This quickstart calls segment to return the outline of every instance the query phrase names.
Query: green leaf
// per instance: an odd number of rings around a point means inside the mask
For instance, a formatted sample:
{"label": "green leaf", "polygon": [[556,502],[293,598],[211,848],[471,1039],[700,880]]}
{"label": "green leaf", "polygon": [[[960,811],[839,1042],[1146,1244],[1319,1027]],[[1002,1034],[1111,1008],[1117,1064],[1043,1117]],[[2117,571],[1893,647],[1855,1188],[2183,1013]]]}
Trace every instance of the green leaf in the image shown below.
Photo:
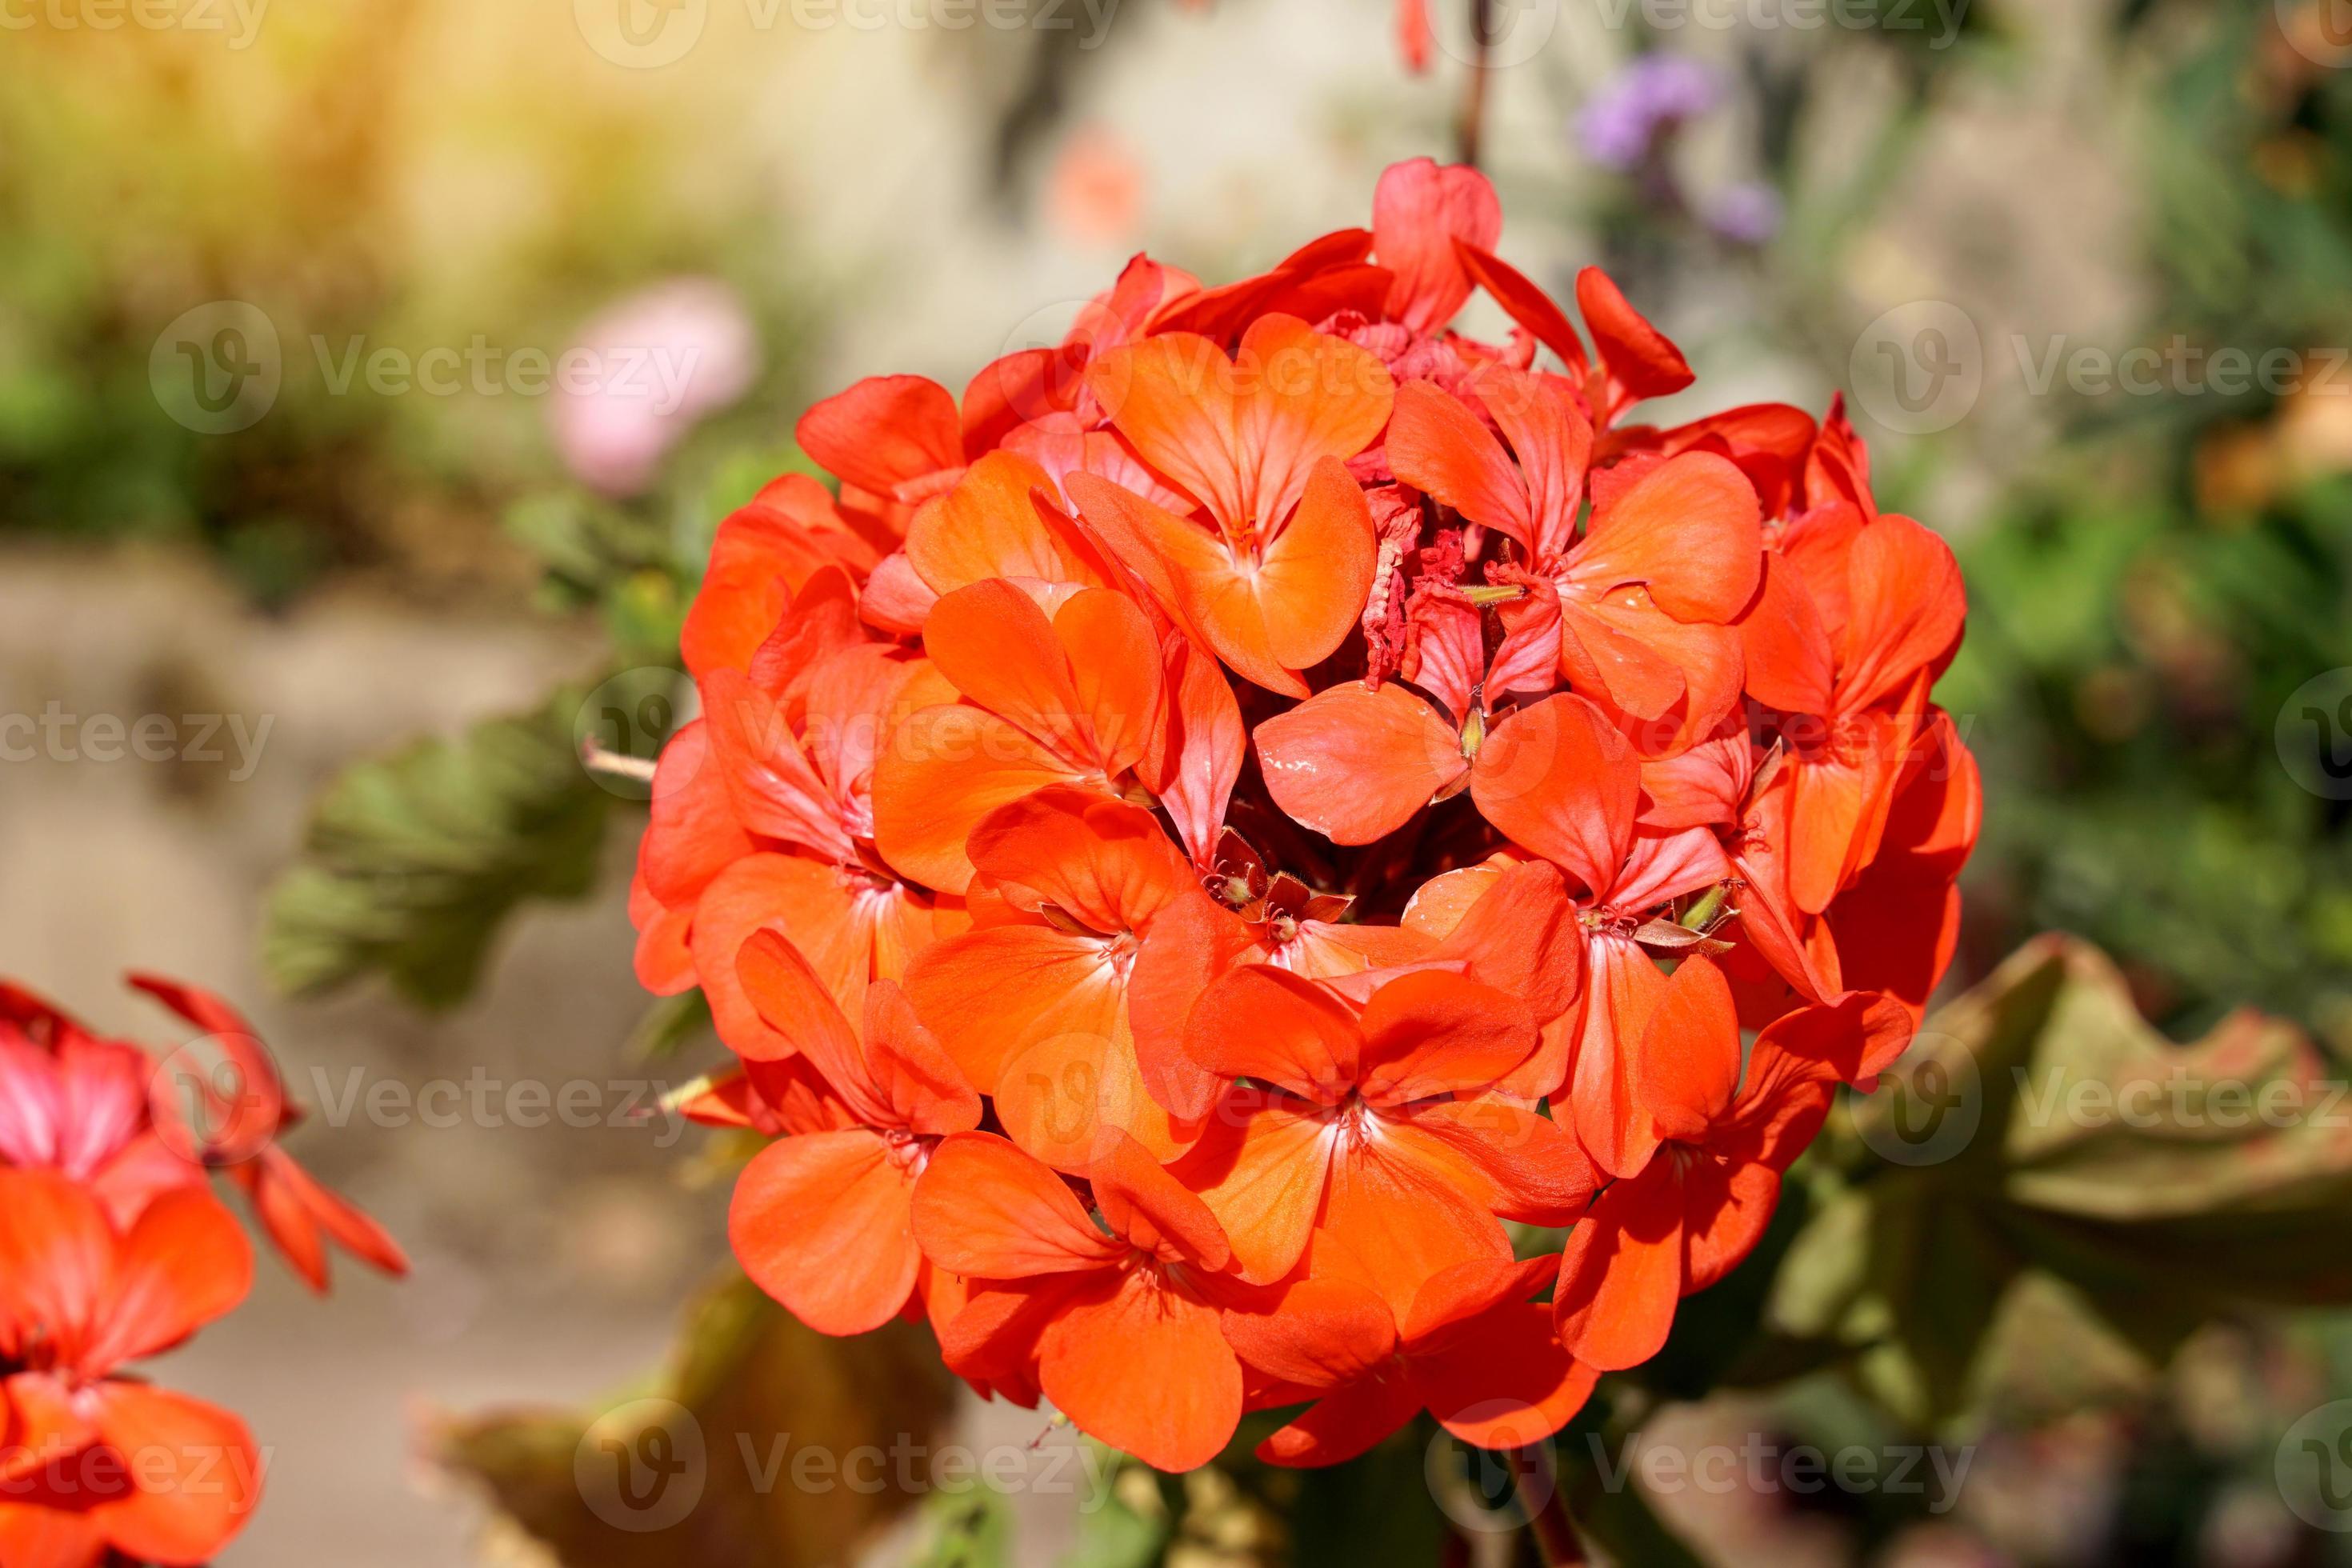
{"label": "green leaf", "polygon": [[583,769],[573,747],[572,719],[580,701],[577,692],[561,692],[536,712],[484,721],[456,741],[431,740],[349,771],[331,786],[311,818],[299,860],[273,887],[268,903],[261,956],[273,982],[290,993],[322,994],[375,973],[424,1006],[448,1007],[471,993],[499,926],[517,905],[532,899],[577,900],[592,887],[610,796]]}
{"label": "green leaf", "polygon": [[1844,1346],[1864,1384],[1895,1413],[1927,1426],[1987,1406],[2041,1405],[2061,1382],[2108,1389],[2129,1384],[2204,1321],[2251,1306],[2352,1304],[2352,1270],[2338,1242],[2352,1210],[2352,1111],[2337,1104],[2341,1070],[2291,1026],[2248,1013],[2234,1016],[2197,1044],[2176,1045],[2141,1019],[2123,975],[2088,943],[2055,935],[2029,943],[1984,982],[1932,1016],[1905,1061],[1875,1094],[1845,1100],[1823,1146],[1821,1196],[1774,1280],[1765,1322],[1785,1353],[1807,1342]]}
{"label": "green leaf", "polygon": [[1061,1561],[1061,1568],[1146,1568],[1159,1561],[1169,1533],[1169,1520],[1154,1488],[1149,1468],[1105,1447],[1102,1452],[1112,1466],[1111,1483],[1099,1500],[1087,1498],[1077,1516],[1076,1541]]}
{"label": "green leaf", "polygon": [[932,1538],[910,1562],[909,1568],[1006,1568],[1013,1561],[1010,1554],[1011,1516],[1007,1495],[992,1488],[979,1487],[963,1493],[936,1492],[927,1506],[934,1520]]}

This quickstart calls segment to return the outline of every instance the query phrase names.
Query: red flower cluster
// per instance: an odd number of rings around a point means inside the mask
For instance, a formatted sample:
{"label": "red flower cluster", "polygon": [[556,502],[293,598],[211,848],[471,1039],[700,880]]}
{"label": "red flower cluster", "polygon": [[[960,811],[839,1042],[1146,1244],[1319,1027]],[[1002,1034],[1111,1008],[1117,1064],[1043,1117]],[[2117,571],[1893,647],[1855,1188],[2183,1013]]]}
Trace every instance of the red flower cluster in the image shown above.
{"label": "red flower cluster", "polygon": [[[723,523],[683,644],[703,710],[665,750],[634,890],[642,980],[665,994],[700,985],[740,1068],[696,1102],[699,1116],[776,1134],[737,1186],[732,1240],[751,1277],[816,1329],[849,1334],[924,1310],[954,1370],[1169,1469],[1208,1460],[1249,1408],[1306,1405],[1264,1452],[1297,1465],[1345,1459],[1424,1409],[1472,1442],[1526,1443],[1559,1427],[1604,1371],[1654,1354],[1684,1295],[1717,1280],[1751,1248],[1840,1079],[1864,1087],[1904,1047],[1954,944],[1957,875],[1978,829],[1975,767],[1928,690],[1962,635],[1960,578],[1936,534],[1873,503],[1863,447],[1842,414],[1754,405],[1664,429],[1629,420],[1636,405],[1692,383],[1685,361],[1596,269],[1578,280],[1586,342],[1555,302],[1495,256],[1500,207],[1480,174],[1419,160],[1381,177],[1371,227],[1324,236],[1265,274],[1217,288],[1139,257],[1058,346],[1004,356],[955,396],[919,377],[871,378],[809,411],[799,438],[840,487],[787,476]],[[1517,324],[1500,345],[1448,328],[1478,289]],[[1564,1252],[1518,1260],[1507,1223],[1569,1229]]]}
{"label": "red flower cluster", "polygon": [[[136,1045],[100,1037],[47,1002],[0,981],[0,1568],[92,1568],[103,1562],[193,1565],[208,1560],[239,1531],[258,1498],[262,1458],[243,1422],[231,1413],[124,1373],[130,1364],[175,1345],[240,1303],[252,1283],[252,1248],[209,1182],[216,1171],[244,1191],[261,1226],[313,1289],[325,1289],[329,1239],[389,1274],[405,1271],[402,1251],[373,1220],[313,1180],[277,1143],[296,1118],[262,1044],[233,1009],[213,994],[156,977],[132,974],[129,981],[204,1031],[216,1060],[161,1063]],[[195,1103],[180,1099],[184,1078]]]}

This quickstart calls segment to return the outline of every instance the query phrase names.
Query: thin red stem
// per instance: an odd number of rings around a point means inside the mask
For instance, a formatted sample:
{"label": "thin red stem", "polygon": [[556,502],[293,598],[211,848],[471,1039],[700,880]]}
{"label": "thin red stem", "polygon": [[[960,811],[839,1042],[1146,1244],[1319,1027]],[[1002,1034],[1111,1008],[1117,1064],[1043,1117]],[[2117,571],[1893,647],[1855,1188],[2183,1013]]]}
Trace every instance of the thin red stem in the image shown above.
{"label": "thin red stem", "polygon": [[1535,1447],[1510,1450],[1509,1458],[1521,1502],[1528,1512],[1530,1528],[1546,1568],[1577,1568],[1588,1561],[1578,1537],[1547,1449]]}
{"label": "thin red stem", "polygon": [[1476,168],[1480,158],[1490,67],[1486,61],[1493,37],[1493,0],[1470,0],[1471,40],[1475,55],[1465,87],[1465,96],[1458,125],[1459,162]]}

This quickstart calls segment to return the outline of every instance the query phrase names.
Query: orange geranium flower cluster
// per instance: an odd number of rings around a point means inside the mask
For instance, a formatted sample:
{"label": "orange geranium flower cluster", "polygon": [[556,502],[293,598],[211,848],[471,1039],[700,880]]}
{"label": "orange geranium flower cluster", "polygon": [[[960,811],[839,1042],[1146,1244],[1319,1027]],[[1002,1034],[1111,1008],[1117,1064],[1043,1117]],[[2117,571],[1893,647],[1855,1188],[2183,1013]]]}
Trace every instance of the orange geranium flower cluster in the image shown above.
{"label": "orange geranium flower cluster", "polygon": [[405,1272],[402,1251],[374,1221],[314,1180],[277,1142],[296,1117],[260,1040],[229,1005],[211,993],[151,975],[129,981],[205,1033],[204,1054],[159,1061],[135,1044],[100,1037],[53,1005],[0,981],[0,1568],[93,1568],[103,1563],[197,1564],[210,1560],[242,1527],[259,1497],[263,1458],[244,1422],[227,1410],[160,1387],[127,1368],[176,1344],[241,1303],[252,1284],[252,1252],[242,1230],[211,1189],[216,1173],[244,1192],[261,1227],[313,1289],[325,1290],[330,1240],[390,1274]]}
{"label": "orange geranium flower cluster", "polygon": [[[1864,1087],[1905,1046],[1955,942],[1955,876],[1978,830],[1975,767],[1928,690],[1962,635],[1960,577],[1937,535],[1874,504],[1863,446],[1843,416],[1759,405],[1662,429],[1633,412],[1695,379],[1680,353],[1595,269],[1577,281],[1582,325],[1495,254],[1501,211],[1483,176],[1421,159],[1381,178],[1370,227],[1323,236],[1264,274],[1214,288],[1139,256],[1057,346],[1007,354],[955,395],[918,376],[872,378],[810,409],[798,436],[840,486],[786,476],[722,524],[683,642],[702,709],[660,757],[634,893],[642,980],[665,994],[699,985],[740,1063],[693,1110],[772,1136],[735,1190],[732,1242],[751,1277],[814,1328],[844,1334],[927,1312],[950,1367],[984,1390],[1055,1405],[1086,1431],[1166,1469],[1210,1459],[1247,1409],[1302,1405],[1263,1451],[1293,1465],[1346,1459],[1424,1409],[1474,1443],[1531,1442],[1570,1416],[1595,1378],[1657,1352],[1683,1296],[1716,1281],[1751,1248],[1840,1079]],[[1450,328],[1480,289],[1515,323],[1499,344]]]}

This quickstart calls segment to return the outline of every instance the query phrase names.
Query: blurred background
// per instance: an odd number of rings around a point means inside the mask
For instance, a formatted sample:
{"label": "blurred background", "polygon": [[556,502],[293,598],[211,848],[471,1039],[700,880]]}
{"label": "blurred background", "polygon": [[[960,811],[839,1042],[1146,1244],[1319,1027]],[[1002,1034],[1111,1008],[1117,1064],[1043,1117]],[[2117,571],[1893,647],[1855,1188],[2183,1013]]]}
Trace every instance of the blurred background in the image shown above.
{"label": "blurred background", "polygon": [[[168,1363],[176,1381],[241,1408],[273,1453],[270,1497],[226,1566],[676,1562],[583,1511],[570,1468],[585,1420],[638,1393],[683,1400],[709,1430],[933,1431],[1026,1447],[1042,1418],[954,1402],[900,1335],[845,1353],[801,1337],[720,1280],[729,1151],[638,1108],[715,1059],[690,1010],[650,1007],[631,977],[625,891],[643,792],[578,767],[581,740],[649,756],[672,721],[662,677],[716,522],[796,454],[798,411],[860,374],[916,371],[954,386],[1003,351],[1053,341],[1138,248],[1216,280],[1264,267],[1314,233],[1363,222],[1385,163],[1457,152],[1476,81],[1481,161],[1505,198],[1504,256],[1556,289],[1597,261],[1682,345],[1701,378],[1660,420],[1763,398],[1822,408],[1845,386],[1882,500],[1943,531],[1969,574],[1969,637],[1939,695],[1984,763],[1989,807],[1953,987],[1990,984],[1948,1030],[2061,1056],[2090,1035],[2164,1058],[2162,1035],[2339,1079],[2352,1039],[2352,20],[2336,0],[1429,0],[1430,46],[1408,48],[1389,0],[27,0],[0,11],[0,967],[114,1029],[169,1040],[118,988],[131,966],[188,976],[247,1005],[320,1121],[296,1151],[383,1217],[416,1255],[404,1285],[347,1272],[325,1306],[265,1266],[257,1300]],[[1910,1263],[1864,1293],[1895,1325],[1829,1333],[1852,1357],[1629,1391],[1563,1448],[1597,1456],[1626,1563],[2273,1565],[2351,1562],[2352,1491],[2304,1495],[2281,1466],[2352,1425],[2296,1425],[2352,1393],[2341,1135],[2316,1186],[2217,1178],[2196,1219],[2137,1246],[1882,1203],[1867,1223]],[[1181,1486],[1122,1476],[1113,1500],[782,1493],[741,1509],[720,1563],[1507,1561],[1514,1538],[1465,1523],[1417,1444],[1352,1498],[1219,1469]],[[1968,1460],[1953,1484],[1759,1485],[1606,1481],[1630,1433],[1680,1452],[1933,1442]],[[1858,1122],[1756,1268],[1816,1257],[1876,1143]],[[1689,1335],[1799,1341],[1787,1297],[1729,1288]],[[438,1082],[485,1106],[433,1126],[413,1097]],[[584,1086],[571,1114],[516,1106],[520,1083]],[[2087,948],[2000,967],[2032,935],[2056,929]],[[2293,1246],[2325,1270],[2237,1289]],[[1958,1307],[1934,1283],[1957,1258],[1987,1299]]]}

